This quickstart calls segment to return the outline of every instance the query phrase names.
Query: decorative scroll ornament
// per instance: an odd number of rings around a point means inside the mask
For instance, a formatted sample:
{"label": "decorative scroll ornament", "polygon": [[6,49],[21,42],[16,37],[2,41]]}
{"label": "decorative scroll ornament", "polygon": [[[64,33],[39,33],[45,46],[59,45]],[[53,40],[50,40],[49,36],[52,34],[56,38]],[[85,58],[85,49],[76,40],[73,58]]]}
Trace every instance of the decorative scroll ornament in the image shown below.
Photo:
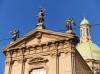
{"label": "decorative scroll ornament", "polygon": [[48,62],[48,59],[45,59],[41,57],[38,57],[30,59],[28,63],[31,64],[41,63],[45,63]]}

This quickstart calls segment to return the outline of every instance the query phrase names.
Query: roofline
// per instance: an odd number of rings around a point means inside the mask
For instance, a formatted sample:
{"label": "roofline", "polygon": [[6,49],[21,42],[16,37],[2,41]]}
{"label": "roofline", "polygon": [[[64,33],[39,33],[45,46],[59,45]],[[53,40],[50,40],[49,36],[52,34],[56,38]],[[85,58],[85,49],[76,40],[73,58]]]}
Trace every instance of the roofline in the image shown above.
{"label": "roofline", "polygon": [[84,65],[86,65],[88,69],[92,71],[89,66],[86,62],[84,58],[83,60],[83,58],[80,54],[76,48],[76,51],[78,55],[79,58],[80,56],[80,59]]}
{"label": "roofline", "polygon": [[66,33],[59,32],[55,32],[50,30],[42,29],[43,30],[34,29],[34,30],[26,34],[22,37],[17,40],[11,44],[7,44],[9,45],[4,48],[3,47],[3,51],[5,51],[5,49],[9,49],[11,47],[16,45],[22,41],[24,41],[24,40],[29,38],[30,37],[34,34],[36,33],[34,32],[39,32],[48,33],[54,35],[61,36],[67,38],[71,38],[72,36],[72,38],[76,35],[68,34],[65,32]]}

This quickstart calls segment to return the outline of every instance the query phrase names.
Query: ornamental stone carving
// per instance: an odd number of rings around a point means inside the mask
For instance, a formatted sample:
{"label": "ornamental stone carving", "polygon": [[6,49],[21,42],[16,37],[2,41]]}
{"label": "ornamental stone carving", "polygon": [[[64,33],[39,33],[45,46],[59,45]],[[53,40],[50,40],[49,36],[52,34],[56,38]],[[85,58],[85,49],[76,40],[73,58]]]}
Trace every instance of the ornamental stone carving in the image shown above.
{"label": "ornamental stone carving", "polygon": [[39,33],[36,33],[36,38],[40,39],[42,37],[42,33],[41,32],[37,32]]}
{"label": "ornamental stone carving", "polygon": [[31,59],[27,62],[30,64],[35,64],[40,63],[44,63],[48,62],[48,59],[47,59],[40,57],[36,57]]}
{"label": "ornamental stone carving", "polygon": [[43,33],[39,32],[37,33],[36,34],[37,42],[40,43],[41,41],[42,34]]}

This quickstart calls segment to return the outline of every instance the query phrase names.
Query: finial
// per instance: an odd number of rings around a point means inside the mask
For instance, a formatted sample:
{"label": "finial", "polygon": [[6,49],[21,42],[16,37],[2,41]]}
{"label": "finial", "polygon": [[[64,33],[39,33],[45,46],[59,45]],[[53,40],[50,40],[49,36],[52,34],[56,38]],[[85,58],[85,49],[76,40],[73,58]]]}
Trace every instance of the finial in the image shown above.
{"label": "finial", "polygon": [[17,39],[18,37],[19,39],[19,30],[15,30],[15,29],[11,32],[12,36],[12,41],[16,41]]}
{"label": "finial", "polygon": [[86,17],[84,15],[83,20],[86,21],[87,21]]}
{"label": "finial", "polygon": [[87,17],[84,17],[80,24],[80,26],[83,25],[90,25],[89,21],[85,18]]}
{"label": "finial", "polygon": [[74,22],[73,18],[69,18],[66,20],[66,24],[67,30],[72,30],[72,25],[76,23]]}
{"label": "finial", "polygon": [[86,20],[86,17],[84,15],[83,19]]}

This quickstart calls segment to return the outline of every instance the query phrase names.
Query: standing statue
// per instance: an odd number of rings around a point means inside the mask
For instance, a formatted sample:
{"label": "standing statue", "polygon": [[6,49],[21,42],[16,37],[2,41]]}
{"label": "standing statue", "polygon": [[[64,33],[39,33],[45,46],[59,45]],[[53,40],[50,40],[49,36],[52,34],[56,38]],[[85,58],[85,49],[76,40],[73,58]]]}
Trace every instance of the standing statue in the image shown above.
{"label": "standing statue", "polygon": [[66,20],[66,24],[67,30],[72,30],[72,25],[75,24],[73,19],[72,18],[68,18],[70,19]]}
{"label": "standing statue", "polygon": [[44,11],[43,8],[40,8],[38,16],[38,23],[43,23],[44,21],[44,17],[43,19],[44,15]]}
{"label": "standing statue", "polygon": [[19,29],[18,31],[14,30],[12,32],[12,41],[16,41],[17,39],[18,37],[19,39]]}

